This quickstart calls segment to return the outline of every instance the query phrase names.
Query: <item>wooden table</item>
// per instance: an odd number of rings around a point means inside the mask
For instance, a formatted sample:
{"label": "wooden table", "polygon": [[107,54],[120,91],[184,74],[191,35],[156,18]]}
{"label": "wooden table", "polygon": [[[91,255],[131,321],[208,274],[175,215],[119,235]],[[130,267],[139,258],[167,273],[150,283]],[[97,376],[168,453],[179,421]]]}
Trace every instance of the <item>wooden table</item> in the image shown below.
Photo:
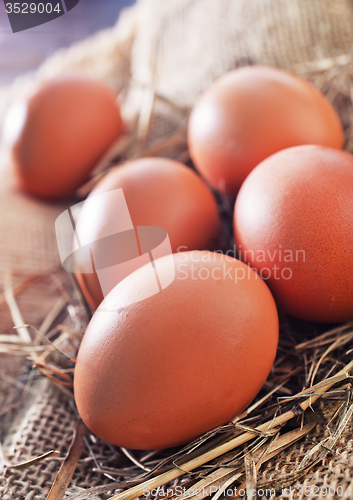
{"label": "wooden table", "polygon": [[78,41],[99,30],[114,25],[122,8],[133,4],[136,0],[80,0],[79,4],[68,13],[50,22],[28,30],[16,33],[12,33],[3,0],[0,0],[0,86],[11,83],[16,76],[35,69],[49,56],[62,47],[68,46],[74,42]]}

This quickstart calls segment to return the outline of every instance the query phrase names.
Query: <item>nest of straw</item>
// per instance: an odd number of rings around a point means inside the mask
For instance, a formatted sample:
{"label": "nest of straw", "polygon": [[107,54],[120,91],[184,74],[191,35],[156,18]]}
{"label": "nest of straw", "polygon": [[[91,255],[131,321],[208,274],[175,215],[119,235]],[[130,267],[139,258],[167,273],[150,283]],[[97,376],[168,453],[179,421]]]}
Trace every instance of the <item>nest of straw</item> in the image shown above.
{"label": "nest of straw", "polygon": [[[318,325],[295,320],[280,313],[280,338],[277,358],[264,387],[249,407],[233,421],[204,435],[186,447],[159,451],[134,452],[106,445],[106,455],[95,456],[91,443],[96,441],[77,416],[77,426],[68,454],[63,460],[47,499],[96,500],[100,499],[131,500],[137,497],[179,499],[211,496],[214,500],[226,496],[254,496],[251,491],[264,491],[264,497],[281,495],[291,484],[295,488],[307,481],[327,472],[330,461],[342,455],[342,439],[349,435],[353,409],[351,378],[353,367],[353,322],[338,326]],[[15,381],[21,388],[33,373],[32,366],[43,376],[47,377],[73,405],[72,381],[76,354],[90,315],[77,284],[60,270],[54,270],[52,275],[18,278],[15,285],[8,274],[1,302],[9,308],[16,332],[0,335],[0,353],[27,358],[27,364]],[[114,165],[127,159],[152,155],[171,155],[191,164],[187,153],[185,137],[188,110],[179,108],[154,92],[153,88],[146,87],[145,105],[132,128],[135,132],[113,147],[97,167],[93,180],[80,191],[86,195],[95,183]],[[347,138],[346,149],[353,152],[353,63],[349,55],[292,68],[296,73],[311,81],[326,94],[340,115]],[[59,298],[38,329],[24,324],[17,300],[25,289],[31,290],[34,281],[49,280],[55,283],[59,291]],[[158,106],[167,107],[176,117],[177,126],[157,143],[147,147],[149,133],[155,119],[155,111]],[[88,489],[69,486],[79,461],[88,458],[91,467],[101,474],[102,484]],[[234,248],[231,233],[232,200],[217,195],[223,222],[222,248]],[[5,432],[14,410],[21,402],[21,390],[14,394],[4,394],[0,417],[0,429]],[[7,465],[11,471],[35,466],[38,462],[55,458],[56,449],[35,457],[24,463]],[[342,482],[342,494],[349,486],[349,477]]]}

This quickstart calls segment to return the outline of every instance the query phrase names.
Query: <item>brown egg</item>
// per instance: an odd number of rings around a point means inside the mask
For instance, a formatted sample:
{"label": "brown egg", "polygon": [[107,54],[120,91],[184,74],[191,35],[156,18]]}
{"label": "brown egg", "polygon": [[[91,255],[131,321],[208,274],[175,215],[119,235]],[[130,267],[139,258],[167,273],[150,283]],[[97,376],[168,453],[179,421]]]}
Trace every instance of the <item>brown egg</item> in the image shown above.
{"label": "brown egg", "polygon": [[317,146],[302,146],[285,150],[274,155],[263,162],[249,175],[239,192],[235,205],[234,222],[235,235],[240,257],[254,267],[266,281],[274,296],[278,306],[293,316],[314,322],[338,322],[353,319],[353,156],[343,151]]}
{"label": "brown egg", "polygon": [[[216,202],[211,192],[196,173],[181,163],[165,158],[145,158],[130,162],[111,171],[104,177],[91,193],[89,199],[97,195],[117,189],[122,188],[132,220],[134,226],[158,226],[168,231],[172,252],[200,249],[213,249],[220,230],[220,224]],[[78,221],[78,230],[83,241],[98,241],[102,236],[109,213],[120,212],[113,198],[107,198],[102,200],[96,209],[96,214],[93,221],[90,210],[84,205]],[[77,277],[80,285],[91,307],[95,309],[104,298],[101,289],[96,273],[88,273],[82,274],[78,273]],[[81,260],[78,265],[86,265]],[[89,256],[85,254],[83,258]]]}
{"label": "brown egg", "polygon": [[197,168],[213,187],[230,195],[235,195],[246,177],[256,165],[269,156],[280,150],[294,146],[308,144],[316,144],[342,149],[344,138],[342,128],[337,114],[327,99],[309,83],[289,73],[271,67],[253,66],[233,71],[221,77],[206,91],[194,108],[191,114],[188,129],[188,143],[191,156]]}
{"label": "brown egg", "polygon": [[91,431],[112,444],[134,449],[158,449],[187,443],[212,428],[227,423],[248,405],[260,389],[268,376],[275,357],[278,339],[278,320],[276,306],[269,290],[257,274],[240,261],[216,253],[195,251],[176,254],[172,257],[165,257],[154,261],[160,281],[169,280],[171,263],[175,265],[175,278],[170,285],[144,300],[144,293],[150,286],[150,266],[142,267],[119,283],[106,298],[94,315],[86,331],[78,354],[74,378],[74,390],[77,407],[82,419]]}
{"label": "brown egg", "polygon": [[109,147],[120,136],[122,129],[122,122],[115,95],[102,83],[77,75],[65,75],[44,83],[26,100],[16,102],[9,110],[6,117],[4,134],[12,144],[12,153],[14,165],[20,186],[29,193],[39,197],[52,200],[68,197],[74,194],[75,190],[88,180],[90,172]]}

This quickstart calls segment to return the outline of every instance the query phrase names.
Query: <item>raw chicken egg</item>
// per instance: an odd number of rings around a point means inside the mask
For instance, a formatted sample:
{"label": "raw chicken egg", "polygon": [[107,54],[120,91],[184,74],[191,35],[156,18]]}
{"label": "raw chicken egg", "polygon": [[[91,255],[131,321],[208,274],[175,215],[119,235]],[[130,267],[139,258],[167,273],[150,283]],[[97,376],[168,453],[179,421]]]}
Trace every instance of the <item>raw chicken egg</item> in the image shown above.
{"label": "raw chicken egg", "polygon": [[[167,231],[173,253],[179,251],[214,248],[220,229],[220,224],[217,205],[212,193],[196,173],[181,163],[165,158],[145,158],[130,162],[110,171],[97,185],[92,191],[89,198],[114,190],[122,188],[130,214],[133,226],[159,226]],[[100,197],[100,202],[95,210],[95,216],[93,220],[88,204],[84,205],[77,224],[79,234],[84,241],[98,241],[105,232],[106,222],[109,218],[108,214],[115,213],[119,218],[119,208],[112,197]],[[101,289],[96,273],[77,273],[77,279],[91,307],[96,308],[104,298]],[[77,263],[79,268],[84,268],[86,263],[81,261]],[[89,254],[84,254],[81,258],[88,258]]]}
{"label": "raw chicken egg", "polygon": [[213,187],[230,195],[235,196],[245,178],[256,165],[269,156],[280,150],[294,146],[306,144],[316,144],[342,149],[344,138],[339,118],[329,101],[311,84],[293,75],[281,70],[268,67],[254,66],[239,69],[222,76],[203,95],[192,111],[188,128],[188,141],[190,153],[196,167]]}
{"label": "raw chicken egg", "polygon": [[65,75],[41,84],[28,98],[14,103],[8,111],[4,126],[4,138],[11,144],[14,167],[20,186],[26,191],[36,196],[52,200],[68,197],[74,194],[75,190],[87,181],[91,171],[102,156],[122,132],[122,121],[114,93],[102,83],[77,75]]}
{"label": "raw chicken egg", "polygon": [[[159,449],[187,443],[213,428],[227,423],[248,405],[263,385],[271,369],[276,353],[278,338],[278,317],[274,300],[266,285],[253,270],[238,260],[217,253],[193,251],[160,258],[154,262],[161,283],[170,275],[170,259],[174,258],[175,278],[170,285],[143,301],[144,293],[151,285],[150,266],[143,266],[120,282],[109,294],[94,315],[85,333],[79,350],[74,377],[74,390],[77,407],[81,417],[90,430],[103,439],[115,445],[133,449]],[[107,304],[116,306],[107,312]]]}
{"label": "raw chicken egg", "polygon": [[306,320],[317,322],[341,322],[353,319],[353,156],[346,152],[318,146],[301,146],[282,151],[270,157],[255,168],[245,181],[240,190],[235,205],[234,222],[235,238],[238,246],[239,256],[257,270],[269,286],[279,307],[291,315]]}

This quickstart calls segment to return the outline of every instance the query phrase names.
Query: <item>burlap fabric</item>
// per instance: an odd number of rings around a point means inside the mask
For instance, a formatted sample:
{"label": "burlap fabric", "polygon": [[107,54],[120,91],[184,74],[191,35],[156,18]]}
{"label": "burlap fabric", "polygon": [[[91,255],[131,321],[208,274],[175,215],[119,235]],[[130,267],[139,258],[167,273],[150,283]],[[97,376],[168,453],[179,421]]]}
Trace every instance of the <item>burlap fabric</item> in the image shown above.
{"label": "burlap fabric", "polygon": [[[192,106],[202,90],[221,74],[240,65],[253,64],[266,64],[295,70],[303,65],[326,59],[327,68],[339,68],[340,61],[349,66],[353,37],[353,6],[349,0],[141,0],[136,6],[126,11],[116,26],[55,55],[42,66],[36,74],[17,80],[11,87],[0,90],[0,119],[9,102],[37,80],[46,79],[65,71],[76,70],[104,81],[124,97],[124,113],[131,121],[140,108],[146,88],[151,88],[182,108]],[[55,218],[65,208],[65,204],[51,205],[40,202],[18,192],[11,177],[11,166],[4,147],[0,153],[1,168],[0,217],[0,265],[1,281],[9,267],[18,273],[44,273],[60,268],[53,226]],[[1,477],[5,462],[17,463],[55,448],[64,456],[70,442],[76,418],[75,411],[69,401],[45,380],[34,380],[31,392],[3,439],[4,458],[0,452]],[[45,499],[60,464],[60,457],[20,471],[7,470],[0,482],[0,499]],[[332,457],[303,482],[298,480],[299,491],[293,485],[289,497],[295,498],[303,485],[351,486],[353,496],[353,451],[352,428],[348,426]],[[25,321],[38,325],[59,295],[50,284],[40,285],[21,295],[20,305]],[[163,104],[155,108],[149,140],[152,144],[174,128],[179,119],[173,107]],[[87,449],[72,482],[79,488],[109,483],[110,479],[95,471]],[[262,473],[263,479],[275,482],[277,477],[286,473],[289,462],[295,461],[299,449],[306,444],[299,443],[266,467]],[[116,467],[122,456],[99,441],[92,445],[95,456],[102,457],[110,450],[109,460]],[[1,304],[1,330],[10,332],[11,320],[6,307]],[[0,374],[6,374],[15,365],[1,356]],[[2,397],[9,395],[12,385],[4,380]],[[351,106],[350,96],[346,106]],[[286,498],[279,492],[276,496]]]}

